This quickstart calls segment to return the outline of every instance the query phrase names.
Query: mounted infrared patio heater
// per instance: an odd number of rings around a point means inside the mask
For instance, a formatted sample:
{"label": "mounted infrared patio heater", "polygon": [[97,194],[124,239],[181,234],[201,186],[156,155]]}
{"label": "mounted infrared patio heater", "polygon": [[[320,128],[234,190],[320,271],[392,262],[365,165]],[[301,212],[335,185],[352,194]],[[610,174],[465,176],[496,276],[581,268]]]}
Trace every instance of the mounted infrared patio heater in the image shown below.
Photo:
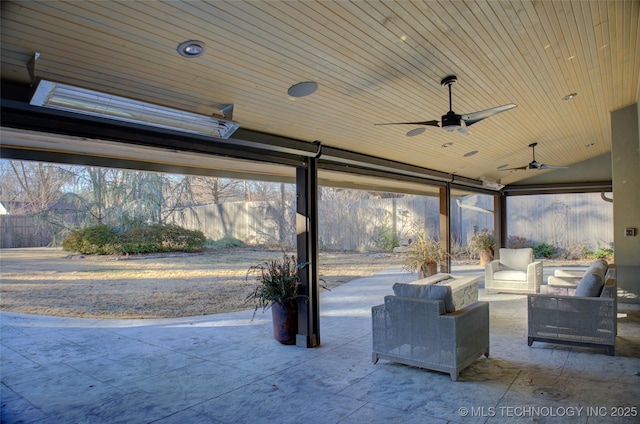
{"label": "mounted infrared patio heater", "polygon": [[44,80],[37,80],[37,84],[30,103],[32,105],[72,112],[88,115],[173,130],[225,139],[229,138],[241,125],[231,120],[233,105],[221,105],[220,115],[207,116],[179,110],[73,86]]}

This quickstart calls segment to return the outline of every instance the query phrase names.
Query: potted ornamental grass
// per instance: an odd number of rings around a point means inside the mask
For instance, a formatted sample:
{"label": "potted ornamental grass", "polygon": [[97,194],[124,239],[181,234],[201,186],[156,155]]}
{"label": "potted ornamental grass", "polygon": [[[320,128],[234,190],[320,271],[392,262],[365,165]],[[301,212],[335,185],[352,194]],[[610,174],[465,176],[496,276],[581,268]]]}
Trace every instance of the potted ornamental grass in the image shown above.
{"label": "potted ornamental grass", "polygon": [[282,258],[268,260],[248,268],[246,279],[254,277],[258,284],[247,297],[246,302],[253,301],[255,305],[254,316],[258,309],[262,308],[263,312],[268,309],[272,310],[274,337],[279,343],[290,345],[296,343],[297,325],[297,306],[300,295],[298,291],[300,280],[298,272],[305,264],[299,265],[294,255],[287,255],[284,251]]}
{"label": "potted ornamental grass", "polygon": [[480,258],[480,265],[484,266],[493,260],[495,248],[496,246],[493,232],[486,229],[481,230],[483,231],[474,234],[469,243],[469,249],[470,253],[478,254]]}
{"label": "potted ornamental grass", "polygon": [[416,239],[409,244],[403,254],[403,268],[409,272],[417,272],[420,279],[436,274],[438,269],[438,264],[442,263],[447,257],[447,252],[438,241],[422,232],[417,235]]}

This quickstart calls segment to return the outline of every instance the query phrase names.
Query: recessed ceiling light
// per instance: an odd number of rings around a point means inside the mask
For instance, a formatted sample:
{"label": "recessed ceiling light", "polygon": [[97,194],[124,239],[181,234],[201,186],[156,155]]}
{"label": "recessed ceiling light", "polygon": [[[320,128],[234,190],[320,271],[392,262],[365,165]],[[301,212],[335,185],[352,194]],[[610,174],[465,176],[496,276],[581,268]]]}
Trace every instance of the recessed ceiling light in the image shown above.
{"label": "recessed ceiling light", "polygon": [[574,55],[571,56],[566,59],[569,60],[569,61],[574,59],[576,56]]}
{"label": "recessed ceiling light", "polygon": [[478,153],[478,152],[476,149],[475,151],[471,151],[465,154],[464,153],[464,157],[469,157],[474,155]]}
{"label": "recessed ceiling light", "polygon": [[502,164],[504,165],[500,165],[500,166],[496,168],[498,169],[502,169],[507,167],[509,165],[507,164]]}
{"label": "recessed ceiling light", "polygon": [[570,100],[576,97],[577,95],[577,93],[572,93],[567,95],[562,98],[564,100]]}
{"label": "recessed ceiling light", "polygon": [[204,43],[200,41],[194,40],[190,40],[182,43],[177,47],[177,51],[181,56],[189,58],[193,58],[201,56],[205,53],[206,48]]}
{"label": "recessed ceiling light", "polygon": [[453,145],[453,142],[449,142],[442,144],[442,146],[441,147],[445,148],[449,147]]}
{"label": "recessed ceiling light", "polygon": [[288,90],[288,95],[294,97],[302,97],[307,96],[314,93],[318,89],[318,84],[314,82],[310,81],[302,82],[292,85]]}
{"label": "recessed ceiling light", "polygon": [[416,136],[422,134],[425,130],[425,128],[416,128],[412,130],[411,130],[406,133],[406,136],[411,137]]}

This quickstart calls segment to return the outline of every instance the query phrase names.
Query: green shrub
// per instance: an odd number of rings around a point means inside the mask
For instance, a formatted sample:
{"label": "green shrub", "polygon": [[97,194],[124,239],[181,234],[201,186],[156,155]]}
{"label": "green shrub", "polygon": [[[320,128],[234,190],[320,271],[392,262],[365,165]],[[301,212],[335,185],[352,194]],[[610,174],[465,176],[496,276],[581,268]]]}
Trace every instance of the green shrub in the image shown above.
{"label": "green shrub", "polygon": [[533,246],[534,256],[537,258],[550,258],[556,255],[557,250],[554,246],[549,244],[545,242],[541,242]]}
{"label": "green shrub", "polygon": [[201,230],[189,230],[175,225],[159,226],[153,226],[158,227],[162,232],[163,237],[162,242],[162,246],[165,251],[177,251],[192,252],[204,250],[206,243],[206,238]]}
{"label": "green shrub", "polygon": [[593,250],[588,246],[583,246],[582,251],[583,257],[586,259],[600,259],[611,260],[613,257],[613,252],[614,254],[613,248],[609,247],[605,247],[598,244],[597,249]]}
{"label": "green shrub", "polygon": [[100,255],[120,253],[121,252],[119,236],[110,228],[105,225],[99,225],[73,231],[63,242],[62,246],[65,251],[86,254],[95,254]]}
{"label": "green shrub", "polygon": [[153,253],[163,251],[162,246],[163,235],[161,226],[147,226],[149,227],[134,228],[121,235],[122,245],[122,251],[125,253],[137,254],[146,253]]}
{"label": "green shrub", "polygon": [[237,248],[246,246],[246,244],[240,240],[228,235],[214,241],[208,239],[206,245],[212,248],[219,249]]}
{"label": "green shrub", "polygon": [[613,258],[614,251],[613,248],[607,247],[598,246],[598,247],[593,253],[595,259],[605,259],[609,260]]}
{"label": "green shrub", "polygon": [[178,251],[191,252],[204,250],[206,239],[201,231],[189,230],[173,225],[155,225],[133,229],[123,234],[119,235],[106,225],[101,225],[74,231],[63,241],[63,250],[85,254],[95,254],[148,253]]}
{"label": "green shrub", "polygon": [[383,251],[392,251],[396,247],[400,246],[400,241],[398,236],[391,227],[382,226],[378,230],[378,237],[375,241],[376,245]]}
{"label": "green shrub", "polygon": [[193,252],[205,249],[206,238],[202,232],[198,230],[189,230],[173,225],[152,225],[147,227],[135,228],[127,232],[122,235],[122,250],[126,253],[141,253],[170,252],[174,251]]}

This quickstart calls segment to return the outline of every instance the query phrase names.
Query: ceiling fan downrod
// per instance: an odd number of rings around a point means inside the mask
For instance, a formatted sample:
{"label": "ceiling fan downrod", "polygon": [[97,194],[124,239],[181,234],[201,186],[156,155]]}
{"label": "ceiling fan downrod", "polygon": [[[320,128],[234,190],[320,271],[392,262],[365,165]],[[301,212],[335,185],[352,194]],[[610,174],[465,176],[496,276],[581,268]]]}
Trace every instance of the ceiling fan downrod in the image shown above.
{"label": "ceiling fan downrod", "polygon": [[452,105],[452,88],[451,90],[452,85],[456,83],[458,78],[454,75],[450,75],[442,79],[441,84],[444,87],[448,87],[449,93],[449,112],[453,114]]}
{"label": "ceiling fan downrod", "polygon": [[532,157],[534,163],[535,161],[535,147],[536,147],[538,143],[536,142],[529,144],[530,149],[531,147],[532,149]]}

